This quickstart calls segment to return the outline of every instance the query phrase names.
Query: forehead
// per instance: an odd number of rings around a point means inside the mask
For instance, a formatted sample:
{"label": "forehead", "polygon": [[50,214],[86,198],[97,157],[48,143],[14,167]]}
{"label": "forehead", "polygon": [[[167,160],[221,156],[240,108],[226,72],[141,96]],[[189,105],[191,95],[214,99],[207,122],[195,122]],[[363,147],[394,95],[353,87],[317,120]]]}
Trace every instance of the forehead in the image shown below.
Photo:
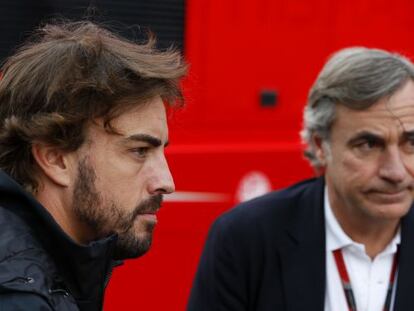
{"label": "forehead", "polygon": [[119,135],[115,135],[105,130],[103,120],[99,119],[92,123],[88,130],[88,136],[91,141],[92,142],[105,144],[114,139],[120,139],[134,135],[141,134],[151,135],[163,141],[168,141],[168,133],[167,118],[165,106],[161,98],[157,96],[156,98],[145,103],[136,105],[136,106],[124,112],[110,121],[111,126]]}
{"label": "forehead", "polygon": [[131,132],[144,130],[158,132],[164,130],[166,130],[167,120],[165,105],[160,97],[157,97],[147,102],[139,105],[126,111],[117,117],[111,120],[111,124],[116,130],[122,134],[127,134]]}
{"label": "forehead", "polygon": [[345,132],[349,135],[359,131],[367,131],[379,134],[385,134],[390,131],[396,130],[400,132],[414,130],[414,83],[409,80],[406,84],[390,97],[381,99],[365,110],[353,110],[342,105],[337,105],[336,110],[336,117],[332,127],[332,132],[336,131]]}

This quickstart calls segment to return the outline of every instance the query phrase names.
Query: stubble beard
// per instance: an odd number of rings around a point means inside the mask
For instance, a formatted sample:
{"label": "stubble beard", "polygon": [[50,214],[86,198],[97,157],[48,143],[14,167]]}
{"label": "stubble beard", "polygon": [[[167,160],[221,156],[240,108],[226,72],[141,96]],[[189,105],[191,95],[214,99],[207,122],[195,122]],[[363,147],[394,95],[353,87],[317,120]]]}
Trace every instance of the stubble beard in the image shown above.
{"label": "stubble beard", "polygon": [[140,214],[153,212],[159,209],[163,198],[161,194],[153,196],[137,205],[135,209],[131,212],[127,213],[112,200],[105,200],[96,187],[95,182],[97,177],[94,169],[86,156],[79,162],[78,169],[78,175],[74,186],[72,207],[76,217],[83,223],[87,225],[95,234],[96,238],[103,238],[115,233],[119,235],[114,252],[113,259],[119,259],[136,258],[146,253],[149,249],[152,243],[152,235],[155,224],[150,222],[143,223],[142,233],[136,233],[134,226],[136,219]]}

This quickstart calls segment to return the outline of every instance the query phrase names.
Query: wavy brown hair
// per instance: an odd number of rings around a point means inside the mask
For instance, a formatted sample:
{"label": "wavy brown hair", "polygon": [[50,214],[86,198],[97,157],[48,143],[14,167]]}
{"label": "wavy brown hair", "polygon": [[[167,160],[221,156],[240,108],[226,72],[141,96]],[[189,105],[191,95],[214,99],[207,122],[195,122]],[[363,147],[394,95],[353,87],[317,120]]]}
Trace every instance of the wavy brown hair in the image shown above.
{"label": "wavy brown hair", "polygon": [[[154,36],[150,34],[147,41],[141,44],[129,41],[92,22],[63,22],[58,24],[49,24],[37,30],[28,42],[6,61],[0,72],[0,167],[29,191],[36,192],[38,185],[36,178],[36,164],[32,154],[31,147],[34,142],[40,142],[56,146],[66,151],[76,151],[85,141],[85,131],[88,123],[98,118],[102,118],[107,131],[113,131],[110,121],[134,106],[145,103],[157,96],[161,97],[166,104],[172,105],[184,102],[179,82],[186,72],[186,65],[179,53],[171,48],[163,52],[156,49]],[[131,97],[135,100],[123,100]]]}

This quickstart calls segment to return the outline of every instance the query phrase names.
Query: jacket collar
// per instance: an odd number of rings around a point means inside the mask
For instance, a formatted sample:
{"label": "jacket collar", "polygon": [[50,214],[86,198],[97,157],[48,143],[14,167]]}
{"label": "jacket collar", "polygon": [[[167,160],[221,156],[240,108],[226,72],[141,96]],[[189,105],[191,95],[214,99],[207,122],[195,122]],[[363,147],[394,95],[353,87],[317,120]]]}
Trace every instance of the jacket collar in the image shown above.
{"label": "jacket collar", "polygon": [[22,187],[11,178],[7,174],[0,170],[0,195],[0,205],[7,207],[24,219],[35,233],[40,242],[56,264],[57,268],[70,292],[77,301],[82,310],[95,310],[96,306],[101,307],[105,282],[108,274],[114,265],[112,258],[113,250],[117,240],[117,236],[113,235],[98,241],[94,241],[86,245],[81,245],[75,242],[64,232],[51,215],[32,195],[22,189]]}
{"label": "jacket collar", "polygon": [[394,309],[395,311],[414,310],[414,300],[412,296],[412,292],[414,287],[414,265],[413,267],[414,259],[414,211],[412,207],[406,216],[402,219],[401,226],[401,241],[398,265],[397,285]]}
{"label": "jacket collar", "polygon": [[323,200],[324,182],[322,177],[314,181],[304,183],[304,189],[295,203],[291,206],[292,210],[290,221],[287,222],[284,246],[280,253],[286,302],[287,310],[323,310],[324,308],[326,270],[325,265],[325,229],[323,206]]}

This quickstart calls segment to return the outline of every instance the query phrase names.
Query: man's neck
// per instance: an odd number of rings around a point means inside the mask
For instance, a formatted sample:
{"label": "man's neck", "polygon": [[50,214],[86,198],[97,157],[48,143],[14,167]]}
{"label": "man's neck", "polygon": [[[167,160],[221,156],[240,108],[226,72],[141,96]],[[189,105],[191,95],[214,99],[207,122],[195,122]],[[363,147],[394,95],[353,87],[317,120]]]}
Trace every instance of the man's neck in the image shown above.
{"label": "man's neck", "polygon": [[52,191],[46,192],[42,189],[35,195],[36,199],[40,202],[51,215],[64,232],[74,241],[80,244],[85,244],[88,242],[83,238],[91,232],[87,232],[86,227],[80,223],[78,219],[74,214],[72,209],[64,206],[62,202],[69,200],[63,200],[57,193]]}
{"label": "man's neck", "polygon": [[367,230],[363,230],[358,226],[353,226],[349,224],[344,224],[339,221],[340,224],[344,231],[352,240],[365,246],[365,250],[368,256],[373,259],[386,248],[395,236],[397,232],[399,226],[399,222],[392,223],[381,226],[370,226],[370,228],[364,228]]}
{"label": "man's neck", "polygon": [[373,260],[378,254],[382,252],[395,236],[399,227],[400,221],[399,219],[394,219],[390,220],[388,219],[380,221],[375,221],[363,215],[359,215],[358,217],[348,215],[343,209],[336,208],[331,204],[332,211],[343,231],[354,241],[364,245],[367,255]]}
{"label": "man's neck", "polygon": [[328,188],[325,199],[325,204],[329,205],[333,215],[344,233],[352,240],[365,246],[365,251],[372,260],[388,246],[396,235],[400,225],[400,219],[383,219],[371,216],[363,213],[358,209],[348,208],[341,203],[335,201],[336,196],[330,194]]}

